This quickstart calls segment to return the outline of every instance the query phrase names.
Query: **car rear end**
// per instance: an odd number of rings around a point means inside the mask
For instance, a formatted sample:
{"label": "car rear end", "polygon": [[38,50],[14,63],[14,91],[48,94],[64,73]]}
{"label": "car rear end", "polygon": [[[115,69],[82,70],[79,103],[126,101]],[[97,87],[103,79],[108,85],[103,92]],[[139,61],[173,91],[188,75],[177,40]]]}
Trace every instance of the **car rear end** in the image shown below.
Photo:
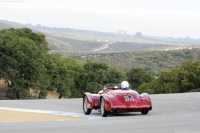
{"label": "car rear end", "polygon": [[148,110],[148,111],[152,109],[151,98],[146,95],[140,95],[135,91],[122,91],[124,90],[120,91],[117,93],[112,94],[114,95],[109,95],[110,105],[110,110],[125,111],[136,111],[140,112],[144,110]]}

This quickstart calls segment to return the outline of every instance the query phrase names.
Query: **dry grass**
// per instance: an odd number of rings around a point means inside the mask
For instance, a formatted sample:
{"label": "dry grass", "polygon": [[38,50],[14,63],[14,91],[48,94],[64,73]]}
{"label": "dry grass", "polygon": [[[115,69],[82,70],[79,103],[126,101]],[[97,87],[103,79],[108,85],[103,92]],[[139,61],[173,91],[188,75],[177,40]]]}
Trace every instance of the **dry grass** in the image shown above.
{"label": "dry grass", "polygon": [[38,113],[22,112],[6,110],[0,110],[1,118],[0,117],[0,122],[26,122],[43,121],[58,121],[75,120],[82,120],[86,118],[76,117],[63,116],[57,115],[42,114]]}
{"label": "dry grass", "polygon": [[6,98],[6,93],[8,89],[7,85],[4,80],[0,79],[0,100],[4,100],[8,98]]}
{"label": "dry grass", "polygon": [[59,94],[55,92],[50,91],[49,90],[46,98],[49,99],[58,99],[59,98]]}
{"label": "dry grass", "polygon": [[[7,85],[4,80],[0,79],[0,93],[6,93],[8,88]],[[58,99],[59,98],[59,94],[55,92],[50,91],[49,90],[46,98],[49,99]],[[31,89],[30,87],[29,91],[32,96],[37,97],[39,96],[39,91],[38,91],[34,89]],[[1,100],[1,96],[0,98]]]}
{"label": "dry grass", "polygon": [[3,89],[7,89],[7,85],[4,80],[0,79],[0,90]]}

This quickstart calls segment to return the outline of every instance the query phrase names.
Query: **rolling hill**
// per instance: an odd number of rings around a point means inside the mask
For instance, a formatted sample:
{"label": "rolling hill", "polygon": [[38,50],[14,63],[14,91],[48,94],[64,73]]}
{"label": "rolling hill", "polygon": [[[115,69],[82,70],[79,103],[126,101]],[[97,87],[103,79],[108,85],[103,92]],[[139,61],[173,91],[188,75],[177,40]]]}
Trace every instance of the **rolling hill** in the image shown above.
{"label": "rolling hill", "polygon": [[173,67],[179,66],[185,59],[200,60],[200,39],[192,39],[188,37],[184,38],[158,37],[146,36],[139,32],[134,35],[93,31],[64,28],[48,27],[40,25],[24,24],[9,21],[5,20],[0,20],[0,30],[4,29],[13,28],[17,28],[26,27],[31,29],[36,32],[40,32],[44,33],[49,44],[51,54],[52,53],[58,53],[64,56],[70,56],[76,59],[85,61],[90,60],[96,62],[103,62],[109,64],[109,65],[118,67],[120,69],[125,70],[134,67],[140,67],[144,68],[154,75],[163,69],[170,69]]}
{"label": "rolling hill", "polygon": [[159,37],[154,37],[143,35],[143,34],[139,32],[134,35],[106,32],[102,32],[86,30],[81,30],[66,28],[48,27],[40,25],[24,24],[9,21],[5,20],[0,20],[0,29],[15,28],[26,27],[31,29],[37,32],[41,32],[45,34],[46,34],[46,38],[49,43],[49,46],[51,50],[51,52],[62,53],[66,53],[64,54],[69,55],[69,53],[83,53],[87,52],[91,53],[108,52],[118,52],[139,51],[154,50],[158,49],[159,50],[162,48],[167,48],[183,46],[200,45],[200,39],[182,38]]}
{"label": "rolling hill", "polygon": [[171,69],[174,67],[179,67],[184,60],[189,59],[194,61],[199,60],[200,60],[200,47],[196,47],[196,48],[177,50],[163,51],[142,51],[126,52],[104,53],[94,54],[94,53],[79,55],[72,56],[76,59],[80,60],[85,61],[89,60],[93,62],[101,62],[111,65],[109,66],[114,66],[122,70],[126,70],[132,68],[143,68],[150,72],[152,75],[156,75],[160,70],[167,69]]}

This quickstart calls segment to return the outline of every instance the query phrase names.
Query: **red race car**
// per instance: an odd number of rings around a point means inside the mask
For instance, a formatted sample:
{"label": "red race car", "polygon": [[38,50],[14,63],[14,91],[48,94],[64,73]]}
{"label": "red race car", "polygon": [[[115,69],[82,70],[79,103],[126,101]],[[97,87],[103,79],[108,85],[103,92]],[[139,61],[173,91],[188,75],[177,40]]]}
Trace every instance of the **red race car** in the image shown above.
{"label": "red race car", "polygon": [[[89,115],[91,113],[92,109],[99,110],[101,113],[102,117],[106,117],[107,116],[109,112],[119,112],[123,111],[132,112],[140,112],[143,114],[148,114],[149,111],[152,110],[152,102],[150,96],[146,93],[142,93],[140,96],[137,91],[129,89],[127,89],[129,85],[128,84],[124,90],[121,83],[120,88],[119,85],[112,84],[108,84],[106,85],[105,85],[103,90],[102,90],[97,94],[93,94],[86,92],[83,97],[83,113],[84,111],[85,115]],[[127,81],[123,81],[122,83],[125,82]]]}

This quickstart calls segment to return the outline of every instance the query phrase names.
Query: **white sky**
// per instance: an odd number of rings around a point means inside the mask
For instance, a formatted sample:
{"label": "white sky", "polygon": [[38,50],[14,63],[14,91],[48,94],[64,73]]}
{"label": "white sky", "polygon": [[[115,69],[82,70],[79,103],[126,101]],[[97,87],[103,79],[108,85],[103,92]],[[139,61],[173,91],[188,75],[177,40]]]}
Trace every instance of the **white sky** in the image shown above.
{"label": "white sky", "polygon": [[177,37],[184,37],[188,36],[192,38],[200,38],[200,0],[0,0],[0,19],[18,22],[23,24],[30,23],[34,25],[39,24],[54,27],[59,27],[92,30],[108,32],[115,32],[119,30],[125,30],[129,34],[134,34],[137,32],[141,32],[146,35],[164,36]]}

